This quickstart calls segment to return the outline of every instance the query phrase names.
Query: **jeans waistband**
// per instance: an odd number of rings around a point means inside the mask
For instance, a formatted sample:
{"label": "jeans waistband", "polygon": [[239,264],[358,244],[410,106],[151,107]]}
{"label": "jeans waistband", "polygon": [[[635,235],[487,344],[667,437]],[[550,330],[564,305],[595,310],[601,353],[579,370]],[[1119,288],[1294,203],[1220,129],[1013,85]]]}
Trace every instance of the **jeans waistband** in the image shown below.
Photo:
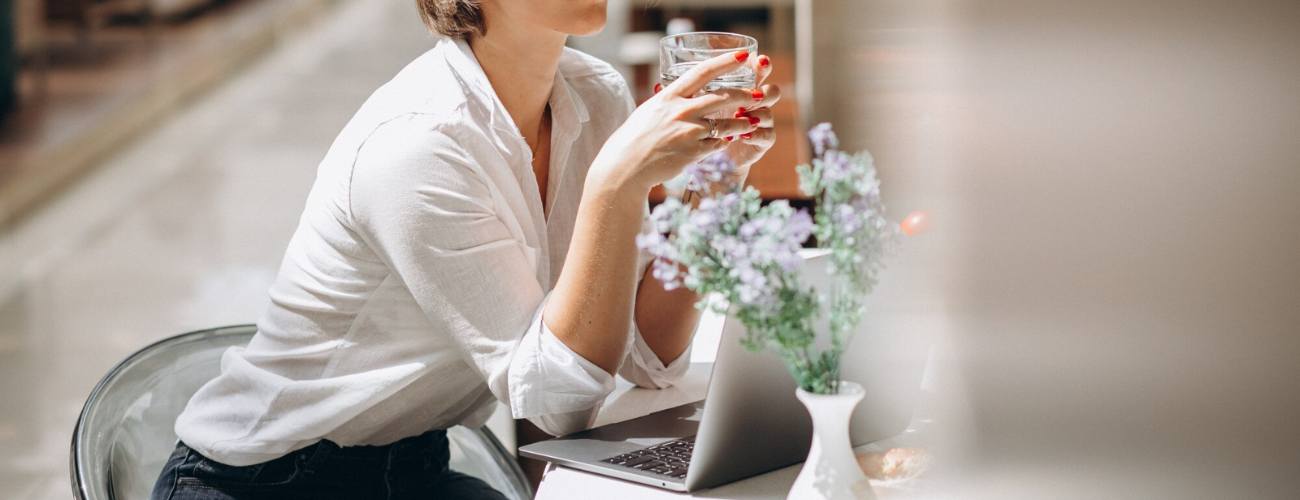
{"label": "jeans waistband", "polygon": [[293,453],[306,457],[307,466],[314,466],[322,463],[330,457],[361,459],[388,460],[392,458],[399,459],[415,455],[432,450],[436,451],[445,446],[446,438],[446,430],[433,430],[417,436],[408,437],[389,444],[376,446],[364,445],[343,447],[329,440],[323,440]]}

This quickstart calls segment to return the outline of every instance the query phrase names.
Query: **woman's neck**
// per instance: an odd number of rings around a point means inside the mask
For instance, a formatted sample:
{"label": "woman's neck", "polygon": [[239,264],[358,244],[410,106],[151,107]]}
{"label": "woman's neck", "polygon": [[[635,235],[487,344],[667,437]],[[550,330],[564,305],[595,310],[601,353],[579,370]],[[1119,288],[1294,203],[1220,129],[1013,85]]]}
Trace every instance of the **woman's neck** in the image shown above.
{"label": "woman's neck", "polygon": [[[522,22],[513,22],[505,12],[495,12],[487,18],[501,20],[488,27],[485,35],[471,37],[469,44],[497,95],[531,148],[536,149],[541,122],[552,88],[567,35]],[[486,9],[495,2],[483,2],[482,6]]]}

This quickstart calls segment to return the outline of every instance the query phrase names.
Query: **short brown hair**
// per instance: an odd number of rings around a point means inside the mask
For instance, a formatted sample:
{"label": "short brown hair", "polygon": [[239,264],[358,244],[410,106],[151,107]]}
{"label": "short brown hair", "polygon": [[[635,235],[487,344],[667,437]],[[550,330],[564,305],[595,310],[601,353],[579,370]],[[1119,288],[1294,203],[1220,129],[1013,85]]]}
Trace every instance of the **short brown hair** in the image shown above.
{"label": "short brown hair", "polygon": [[486,31],[479,5],[479,0],[416,0],[416,4],[425,25],[432,33],[462,39],[467,39],[472,35],[481,35]]}

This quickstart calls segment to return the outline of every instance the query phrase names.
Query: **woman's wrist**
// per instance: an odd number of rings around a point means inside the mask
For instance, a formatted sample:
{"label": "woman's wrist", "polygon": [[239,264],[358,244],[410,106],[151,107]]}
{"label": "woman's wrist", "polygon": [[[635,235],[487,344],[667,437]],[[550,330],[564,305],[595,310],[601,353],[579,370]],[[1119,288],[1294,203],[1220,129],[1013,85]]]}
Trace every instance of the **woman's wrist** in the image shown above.
{"label": "woman's wrist", "polygon": [[643,199],[648,195],[652,186],[648,186],[634,175],[636,169],[617,165],[612,165],[602,162],[599,157],[589,171],[584,182],[584,193],[606,193],[621,196],[634,196],[639,195]]}
{"label": "woman's wrist", "polygon": [[650,189],[630,179],[604,173],[591,172],[585,179],[581,203],[607,210],[634,210],[640,213],[644,208],[649,195]]}

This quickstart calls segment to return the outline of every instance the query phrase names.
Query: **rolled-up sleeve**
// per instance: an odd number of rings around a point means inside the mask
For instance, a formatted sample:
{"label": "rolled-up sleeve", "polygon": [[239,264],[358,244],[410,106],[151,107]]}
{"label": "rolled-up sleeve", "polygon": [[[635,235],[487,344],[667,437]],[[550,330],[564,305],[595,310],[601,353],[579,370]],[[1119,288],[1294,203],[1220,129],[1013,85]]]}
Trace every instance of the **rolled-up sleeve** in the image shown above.
{"label": "rolled-up sleeve", "polygon": [[661,389],[670,387],[680,380],[684,376],[690,365],[690,347],[676,359],[666,365],[658,357],[645,342],[638,329],[634,326],[628,355],[618,373],[632,383],[642,388]]}
{"label": "rolled-up sleeve", "polygon": [[542,415],[569,413],[590,408],[593,400],[601,400],[613,391],[615,383],[612,375],[575,352],[557,338],[542,320],[542,312],[545,307],[545,300],[539,308],[534,321],[524,336],[509,368],[510,404],[514,418],[527,418]]}
{"label": "rolled-up sleeve", "polygon": [[349,214],[358,233],[403,283],[436,329],[445,330],[469,365],[476,369],[496,398],[509,405],[515,418],[528,418],[551,434],[564,434],[589,426],[602,401],[613,389],[612,377],[563,345],[545,327],[541,317],[547,295],[537,278],[534,252],[495,214],[492,191],[479,161],[496,151],[471,131],[463,132],[413,113],[391,120],[372,132],[359,151],[349,183]]}

